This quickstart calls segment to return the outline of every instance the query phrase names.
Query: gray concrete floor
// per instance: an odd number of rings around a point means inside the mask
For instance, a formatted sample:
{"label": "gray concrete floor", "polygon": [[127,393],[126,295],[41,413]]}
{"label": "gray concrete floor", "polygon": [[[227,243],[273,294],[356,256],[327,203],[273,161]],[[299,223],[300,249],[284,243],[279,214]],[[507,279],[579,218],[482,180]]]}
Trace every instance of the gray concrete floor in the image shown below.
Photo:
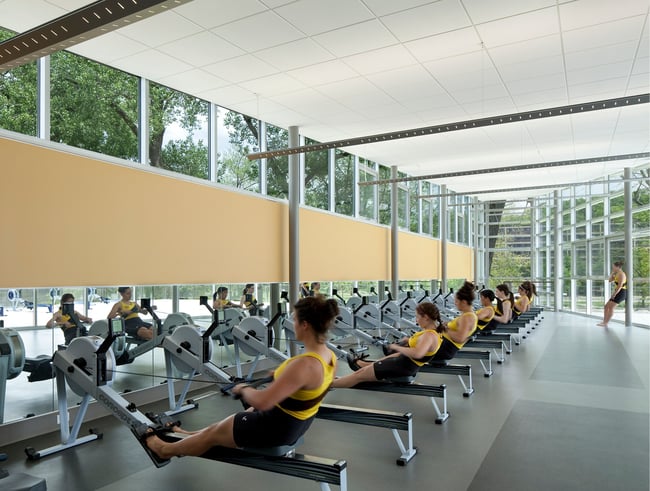
{"label": "gray concrete floor", "polygon": [[[567,314],[545,313],[543,323],[509,355],[505,365],[493,364],[495,375],[484,379],[478,364],[474,366],[475,395],[465,399],[456,378],[432,374],[419,374],[418,383],[448,384],[450,418],[445,424],[436,426],[434,410],[427,398],[347,389],[334,390],[326,397],[326,403],[414,413],[414,439],[419,453],[405,468],[394,464],[400,453],[389,430],[316,419],[299,450],[307,454],[347,460],[349,490],[393,489],[498,490],[608,490],[612,489],[649,490],[650,330],[613,325],[606,330],[595,326],[593,319]],[[183,490],[319,489],[316,483],[197,458],[180,458],[157,470],[126,427],[110,416],[87,425],[101,428],[105,438],[35,462],[26,462],[23,451],[25,446],[40,448],[57,443],[57,433],[0,448],[10,456],[3,468],[46,478],[49,490]],[[206,393],[200,402],[200,409],[180,415],[185,428],[198,428],[240,409],[239,402]],[[161,411],[167,408],[162,402],[149,409]],[[344,374],[349,369],[341,363],[337,373]]]}

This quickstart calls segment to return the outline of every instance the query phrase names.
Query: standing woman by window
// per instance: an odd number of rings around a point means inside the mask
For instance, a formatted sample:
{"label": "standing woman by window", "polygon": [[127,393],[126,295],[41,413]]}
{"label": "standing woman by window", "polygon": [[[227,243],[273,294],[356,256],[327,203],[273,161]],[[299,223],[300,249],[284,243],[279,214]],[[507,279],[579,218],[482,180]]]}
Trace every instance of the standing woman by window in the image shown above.
{"label": "standing woman by window", "polygon": [[615,290],[605,305],[604,310],[604,318],[603,322],[596,324],[599,326],[608,327],[608,323],[612,316],[617,305],[626,300],[627,292],[627,278],[625,273],[622,269],[624,263],[621,260],[613,263],[612,271],[609,277],[609,282],[615,284]]}

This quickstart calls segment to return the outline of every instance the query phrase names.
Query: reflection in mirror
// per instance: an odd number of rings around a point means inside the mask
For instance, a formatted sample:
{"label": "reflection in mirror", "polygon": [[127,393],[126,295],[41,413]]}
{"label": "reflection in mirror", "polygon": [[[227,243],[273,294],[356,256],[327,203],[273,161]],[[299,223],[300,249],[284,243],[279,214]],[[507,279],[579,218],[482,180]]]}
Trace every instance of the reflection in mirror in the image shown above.
{"label": "reflection in mirror", "polygon": [[[90,335],[96,335],[101,323],[108,327],[106,320],[113,308],[121,299],[117,286],[98,287],[53,287],[34,289],[0,289],[0,320],[4,321],[4,327],[14,329],[22,342],[25,365],[21,372],[6,383],[6,401],[3,419],[5,423],[31,416],[57,410],[56,387],[51,364],[51,359],[58,346],[65,343],[64,328],[66,324],[62,319],[61,300],[66,293],[74,297],[74,311],[81,320],[89,320],[86,324]],[[138,303],[144,298],[149,298],[154,312],[164,325],[166,318],[174,312],[173,305],[178,305],[178,311],[189,315],[199,329],[206,329],[212,322],[212,313],[198,302],[201,295],[207,296],[211,306],[213,295],[220,285],[229,288],[228,298],[237,306],[224,312],[226,322],[231,327],[249,314],[238,308],[246,284],[217,283],[198,285],[136,285],[131,287],[131,298]],[[133,357],[115,367],[113,386],[119,392],[132,391],[158,385],[167,379],[163,349],[154,349],[160,340],[147,344],[130,336],[124,336],[122,349],[133,353]],[[212,362],[222,368],[232,369],[234,362],[234,351],[231,338],[213,339]],[[254,289],[254,296],[260,304],[270,305],[271,284],[256,283]],[[70,405],[80,403],[81,397],[68,390],[68,401]],[[152,316],[141,311],[140,316],[143,322],[154,324]],[[261,311],[262,315],[268,315],[267,311]]]}

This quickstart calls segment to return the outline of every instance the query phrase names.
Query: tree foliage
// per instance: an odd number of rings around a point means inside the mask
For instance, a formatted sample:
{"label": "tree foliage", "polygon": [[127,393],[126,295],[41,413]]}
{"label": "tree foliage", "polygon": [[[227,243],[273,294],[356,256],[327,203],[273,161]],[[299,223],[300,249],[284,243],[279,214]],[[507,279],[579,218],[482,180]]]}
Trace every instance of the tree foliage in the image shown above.
{"label": "tree foliage", "polygon": [[[57,142],[133,161],[138,159],[138,79],[139,78],[62,50],[51,56],[50,70],[51,140]],[[207,148],[202,142],[196,141],[193,134],[200,126],[207,113],[207,103],[186,94],[155,84],[150,85],[150,129],[149,152],[151,165],[203,178],[207,177]],[[0,127],[36,136],[37,78],[36,62],[0,74]],[[166,141],[166,131],[173,124],[180,126],[186,133],[185,138]],[[14,33],[0,30],[0,39],[10,38]]]}

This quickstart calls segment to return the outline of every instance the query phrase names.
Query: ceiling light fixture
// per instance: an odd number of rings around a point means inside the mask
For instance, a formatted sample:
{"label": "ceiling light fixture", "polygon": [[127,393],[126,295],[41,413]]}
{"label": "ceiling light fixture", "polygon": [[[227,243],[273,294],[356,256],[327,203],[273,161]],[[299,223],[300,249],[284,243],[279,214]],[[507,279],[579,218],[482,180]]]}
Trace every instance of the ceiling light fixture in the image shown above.
{"label": "ceiling light fixture", "polygon": [[[511,188],[506,188],[486,190],[459,192],[452,194],[434,194],[418,196],[418,199],[424,199],[453,196],[463,196],[483,194],[504,193],[532,190],[551,189],[557,189],[598,184],[608,184],[630,182],[636,182],[645,180],[649,180],[646,178],[632,178],[628,179],[616,179],[596,181],[591,181],[567,183],[543,185],[532,186]],[[586,195],[590,197],[595,197],[598,195]],[[603,196],[610,196],[608,195],[600,195]]]}
{"label": "ceiling light fixture", "polygon": [[276,157],[358,145],[370,144],[407,138],[430,135],[461,130],[518,122],[575,114],[613,108],[617,108],[646,103],[650,102],[650,94],[646,93],[637,95],[564,106],[476,119],[432,126],[340,140],[277,150],[253,153],[247,155],[248,160]]}
{"label": "ceiling light fixture", "polygon": [[524,170],[528,170],[553,167],[560,167],[574,165],[597,163],[646,158],[650,158],[650,152],[643,152],[639,153],[625,154],[577,159],[510,166],[465,171],[451,172],[441,174],[437,174],[390,179],[359,182],[358,186],[366,186],[384,184],[389,184],[395,182],[405,182],[425,180],[432,180],[477,175]]}
{"label": "ceiling light fixture", "polygon": [[0,73],[33,61],[44,56],[69,47],[136,21],[164,12],[183,4],[187,3],[192,0],[99,0],[32,29],[17,35],[0,43]]}

